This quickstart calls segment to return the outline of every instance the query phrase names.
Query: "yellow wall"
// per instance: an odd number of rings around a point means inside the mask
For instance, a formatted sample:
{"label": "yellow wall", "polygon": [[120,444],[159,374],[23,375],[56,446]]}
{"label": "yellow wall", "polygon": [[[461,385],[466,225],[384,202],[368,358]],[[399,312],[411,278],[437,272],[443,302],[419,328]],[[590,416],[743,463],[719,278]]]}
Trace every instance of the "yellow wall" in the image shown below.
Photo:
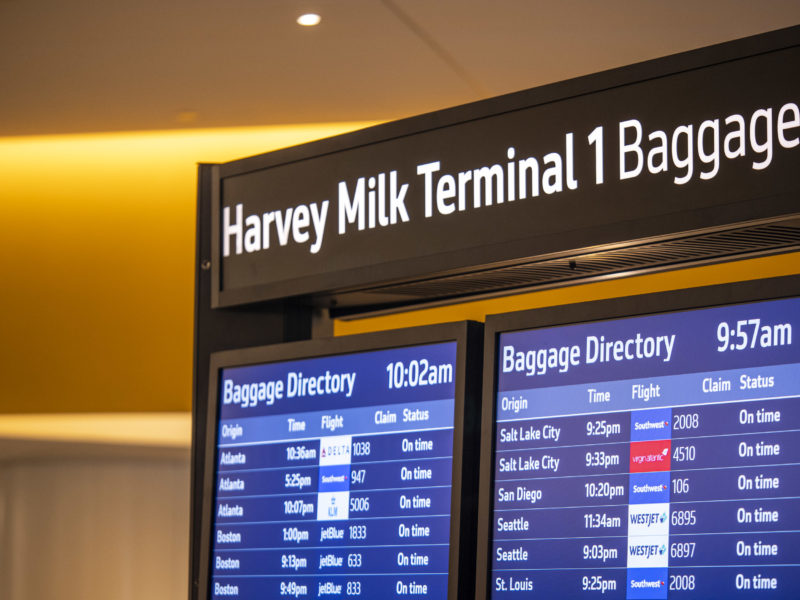
{"label": "yellow wall", "polygon": [[196,181],[196,162],[221,162],[363,127],[371,123],[344,123],[302,126],[196,131],[0,138],[0,413],[151,411],[190,410],[191,403]]}

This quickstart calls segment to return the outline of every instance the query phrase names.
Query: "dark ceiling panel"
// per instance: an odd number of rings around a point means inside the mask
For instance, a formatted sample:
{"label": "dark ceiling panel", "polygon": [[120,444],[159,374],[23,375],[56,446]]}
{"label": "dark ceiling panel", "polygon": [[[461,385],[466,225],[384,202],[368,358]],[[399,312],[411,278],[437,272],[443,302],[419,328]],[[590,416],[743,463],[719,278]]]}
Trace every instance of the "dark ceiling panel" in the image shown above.
{"label": "dark ceiling panel", "polygon": [[[796,0],[756,3],[751,0],[709,0],[698,4],[660,0],[559,1],[502,0],[494,2],[471,0],[316,0],[312,2],[292,0],[234,0],[222,3],[210,0],[143,1],[135,3],[43,0],[0,0],[0,136],[76,132],[261,125],[331,121],[394,119],[433,110],[800,23],[800,4]],[[295,16],[308,7],[324,15],[321,26],[309,29],[295,25]]]}

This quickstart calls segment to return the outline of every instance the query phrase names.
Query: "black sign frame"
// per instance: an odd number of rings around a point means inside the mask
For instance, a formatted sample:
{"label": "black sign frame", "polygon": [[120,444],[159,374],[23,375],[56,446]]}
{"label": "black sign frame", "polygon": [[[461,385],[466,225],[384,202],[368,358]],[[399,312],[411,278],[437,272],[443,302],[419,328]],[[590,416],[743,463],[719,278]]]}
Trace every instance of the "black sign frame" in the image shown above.
{"label": "black sign frame", "polygon": [[476,544],[474,524],[477,518],[478,471],[475,467],[478,461],[480,421],[483,336],[483,324],[471,321],[445,323],[335,338],[315,339],[214,352],[210,356],[208,395],[204,407],[200,407],[197,426],[205,431],[204,448],[197,448],[197,476],[203,479],[196,484],[202,492],[195,517],[197,529],[192,547],[192,560],[195,569],[190,597],[199,600],[211,599],[210,583],[213,570],[211,562],[213,543],[213,508],[215,501],[216,458],[218,429],[219,375],[223,368],[324,357],[446,342],[456,342],[454,438],[453,443],[448,599],[468,598],[473,596]]}
{"label": "black sign frame", "polygon": [[[510,116],[531,108],[558,116],[563,107],[608,93],[619,99],[647,83],[670,81],[674,96],[656,99],[666,105],[693,91],[686,88],[704,77],[705,69],[719,68],[738,78],[739,61],[751,61],[742,76],[750,76],[772,57],[774,69],[783,65],[789,81],[800,47],[800,26],[528,90],[379,126],[328,139],[211,167],[212,230],[212,309],[281,298],[306,297],[456,273],[589,248],[606,247],[636,239],[653,238],[796,214],[800,185],[796,171],[786,166],[794,158],[784,151],[780,168],[744,181],[732,176],[712,188],[698,188],[669,211],[649,207],[650,196],[672,198],[686,191],[663,179],[655,186],[650,179],[638,187],[628,200],[612,207],[583,202],[541,209],[541,219],[549,228],[533,232],[530,237],[500,236],[495,243],[472,243],[469,230],[447,234],[461,238],[451,250],[441,245],[432,250],[410,252],[419,226],[409,228],[404,236],[387,239],[388,244],[376,245],[365,261],[342,268],[335,262],[358,260],[370,245],[340,247],[313,268],[294,277],[295,268],[305,268],[306,260],[295,255],[287,261],[256,258],[242,268],[239,284],[226,288],[221,245],[222,207],[238,200],[224,194],[227,182],[284,167],[309,167],[306,178],[314,178],[316,167],[349,151],[373,151],[379,144],[401,146],[410,139],[471,126],[485,119]],[[706,194],[719,199],[693,209],[691,201]],[[324,172],[315,175],[327,178],[332,193],[340,174]],[[702,118],[725,118],[727,113],[705,115],[699,105],[695,128]],[[278,280],[267,281],[269,269],[284,271]],[[639,197],[646,206],[635,215],[630,212]],[[757,86],[744,81],[731,84],[748,90]],[[419,188],[422,177],[408,172],[406,179],[415,177],[415,187]],[[782,52],[792,60],[788,65],[775,58]],[[514,216],[510,213],[503,220],[514,228]],[[753,197],[754,189],[768,191]],[[290,197],[287,205],[300,201]],[[570,220],[581,221],[574,228]],[[649,130],[645,122],[645,141]],[[797,97],[783,100],[797,102]]]}
{"label": "black sign frame", "polygon": [[492,561],[495,473],[498,371],[498,352],[500,335],[514,331],[544,329],[572,325],[578,325],[661,314],[687,311],[800,296],[800,274],[749,281],[744,281],[599,300],[487,316],[484,338],[484,348],[480,469],[480,491],[477,528],[479,542],[477,552],[475,600],[484,600],[491,597],[493,582],[491,577]]}

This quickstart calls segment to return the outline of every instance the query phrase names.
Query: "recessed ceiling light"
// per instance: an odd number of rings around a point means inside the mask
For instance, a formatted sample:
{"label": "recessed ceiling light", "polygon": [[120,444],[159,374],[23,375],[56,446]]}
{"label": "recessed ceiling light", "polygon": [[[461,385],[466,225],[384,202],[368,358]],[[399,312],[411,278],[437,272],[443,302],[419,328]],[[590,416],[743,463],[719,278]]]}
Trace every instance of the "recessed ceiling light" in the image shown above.
{"label": "recessed ceiling light", "polygon": [[320,15],[313,13],[307,13],[302,15],[297,18],[297,23],[302,26],[314,26],[318,25],[321,21]]}

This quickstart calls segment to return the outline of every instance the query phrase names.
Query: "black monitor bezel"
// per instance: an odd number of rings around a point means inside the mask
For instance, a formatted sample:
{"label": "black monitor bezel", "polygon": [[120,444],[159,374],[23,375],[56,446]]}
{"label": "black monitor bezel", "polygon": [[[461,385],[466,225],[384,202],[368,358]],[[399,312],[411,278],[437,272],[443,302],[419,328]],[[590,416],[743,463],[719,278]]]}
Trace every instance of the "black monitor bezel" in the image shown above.
{"label": "black monitor bezel", "polygon": [[480,464],[480,490],[477,527],[478,540],[476,566],[475,599],[482,600],[490,597],[492,529],[493,506],[496,402],[497,374],[497,351],[499,335],[514,331],[546,328],[690,310],[800,296],[800,274],[779,277],[599,300],[489,316],[486,320],[484,343],[484,374],[483,383]]}
{"label": "black monitor bezel", "polygon": [[209,394],[205,417],[206,443],[203,454],[203,473],[201,525],[198,546],[192,550],[199,555],[196,600],[209,600],[211,577],[213,510],[216,500],[217,411],[220,372],[224,368],[373,351],[437,343],[456,342],[455,395],[448,593],[448,600],[473,596],[474,577],[471,569],[474,564],[475,548],[474,525],[476,517],[477,471],[474,466],[477,461],[478,436],[480,429],[480,380],[482,361],[482,324],[466,321],[333,338],[304,341],[215,352],[210,355]]}

